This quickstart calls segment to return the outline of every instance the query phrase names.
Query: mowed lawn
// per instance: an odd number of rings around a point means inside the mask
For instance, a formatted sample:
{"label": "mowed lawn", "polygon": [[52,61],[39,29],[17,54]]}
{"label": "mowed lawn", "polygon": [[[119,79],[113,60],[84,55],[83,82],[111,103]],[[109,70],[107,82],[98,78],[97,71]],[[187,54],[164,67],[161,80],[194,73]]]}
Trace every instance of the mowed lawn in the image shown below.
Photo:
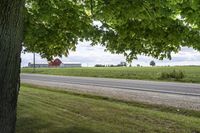
{"label": "mowed lawn", "polygon": [[[102,68],[92,67],[86,68],[88,67],[80,68],[37,68],[35,72],[35,73],[46,74],[56,75],[73,76],[95,77],[115,78],[130,79],[137,79],[154,80],[158,80],[175,81],[175,79],[161,79],[161,75],[163,72],[172,73],[173,73],[174,70],[183,72],[185,76],[184,78],[179,80],[179,82],[187,82],[200,83],[200,66],[177,66],[175,67],[108,67]],[[33,73],[33,68],[22,68],[22,73]]]}
{"label": "mowed lawn", "polygon": [[200,133],[200,112],[187,111],[177,110],[173,108],[170,109],[148,105],[136,103],[128,103],[120,101],[116,101],[112,99],[108,99],[100,97],[95,96],[85,95],[71,93],[60,90],[53,90],[43,89],[36,87],[26,86],[22,86],[21,91],[19,97],[18,108],[17,133],[156,133]]}

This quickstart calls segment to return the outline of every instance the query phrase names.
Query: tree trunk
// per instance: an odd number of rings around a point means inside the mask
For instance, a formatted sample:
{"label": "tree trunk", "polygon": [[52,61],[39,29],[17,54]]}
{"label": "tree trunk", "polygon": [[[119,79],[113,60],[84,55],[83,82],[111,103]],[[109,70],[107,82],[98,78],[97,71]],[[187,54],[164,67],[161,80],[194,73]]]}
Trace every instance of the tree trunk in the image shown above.
{"label": "tree trunk", "polygon": [[14,133],[15,131],[16,119],[16,114],[17,100],[20,83],[20,57],[22,45],[24,31],[23,30],[23,18],[24,0],[0,0],[0,133]]}

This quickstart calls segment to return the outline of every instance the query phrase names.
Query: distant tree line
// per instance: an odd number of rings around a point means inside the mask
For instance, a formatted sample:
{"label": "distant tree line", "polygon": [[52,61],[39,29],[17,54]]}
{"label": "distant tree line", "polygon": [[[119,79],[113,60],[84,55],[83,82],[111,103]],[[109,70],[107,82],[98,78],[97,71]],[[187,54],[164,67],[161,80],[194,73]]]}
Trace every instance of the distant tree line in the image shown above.
{"label": "distant tree line", "polygon": [[98,64],[96,64],[95,67],[106,67],[106,65]]}
{"label": "distant tree line", "polygon": [[95,67],[126,67],[127,65],[127,63],[125,62],[120,62],[120,64],[114,65],[113,64],[109,65],[97,64],[96,63]]}

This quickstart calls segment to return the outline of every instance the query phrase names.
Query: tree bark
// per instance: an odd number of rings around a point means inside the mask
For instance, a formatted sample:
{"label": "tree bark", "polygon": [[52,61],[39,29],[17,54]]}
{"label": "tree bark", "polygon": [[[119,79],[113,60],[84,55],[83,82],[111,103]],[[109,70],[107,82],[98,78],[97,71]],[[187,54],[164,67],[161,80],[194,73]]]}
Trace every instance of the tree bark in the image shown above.
{"label": "tree bark", "polygon": [[23,33],[24,35],[23,26],[23,18],[24,0],[0,0],[0,133],[14,133],[15,131],[16,119],[16,113],[17,101],[18,93],[20,85],[20,57],[23,39]]}

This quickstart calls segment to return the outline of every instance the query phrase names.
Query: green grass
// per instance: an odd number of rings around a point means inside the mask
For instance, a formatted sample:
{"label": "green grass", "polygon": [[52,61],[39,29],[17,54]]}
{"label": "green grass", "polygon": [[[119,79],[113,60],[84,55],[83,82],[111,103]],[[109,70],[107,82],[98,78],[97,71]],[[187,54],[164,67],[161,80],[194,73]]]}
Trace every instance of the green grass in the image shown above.
{"label": "green grass", "polygon": [[[96,67],[92,68],[93,67],[87,68],[37,68],[35,73],[46,74],[56,75],[73,76],[95,77],[115,78],[130,79],[136,79],[155,80],[160,80],[173,81],[177,81],[174,79],[162,79],[160,78],[162,73],[165,72],[173,72],[173,70],[180,71],[182,71],[183,72],[185,76],[183,79],[179,80],[181,82],[185,82],[200,83],[200,66],[178,66],[174,67],[126,67],[128,68],[122,67],[118,67],[94,68]],[[34,69],[30,68],[22,68],[22,73],[32,73]]]}
{"label": "green grass", "polygon": [[174,112],[175,108],[160,107],[152,106],[147,104],[137,103],[129,103],[112,99],[107,99],[103,97],[79,94],[67,92],[60,90],[50,90],[26,85],[22,87],[19,98],[18,107],[17,133],[142,133],[155,133],[153,132],[162,133],[200,133],[200,112],[194,111],[185,110],[185,115],[181,110]]}

